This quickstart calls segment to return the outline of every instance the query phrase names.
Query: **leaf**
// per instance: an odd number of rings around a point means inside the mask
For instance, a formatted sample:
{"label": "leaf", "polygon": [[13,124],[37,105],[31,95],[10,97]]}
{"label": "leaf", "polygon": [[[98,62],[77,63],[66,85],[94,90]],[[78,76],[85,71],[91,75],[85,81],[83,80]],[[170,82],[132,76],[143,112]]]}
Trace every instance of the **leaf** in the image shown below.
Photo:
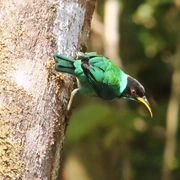
{"label": "leaf", "polygon": [[93,133],[93,130],[95,130],[97,126],[103,122],[112,112],[112,108],[105,104],[98,103],[94,104],[88,104],[81,108],[75,110],[74,113],[71,118],[70,121],[67,131],[66,137],[68,141],[74,142],[79,140],[83,138],[91,133]]}

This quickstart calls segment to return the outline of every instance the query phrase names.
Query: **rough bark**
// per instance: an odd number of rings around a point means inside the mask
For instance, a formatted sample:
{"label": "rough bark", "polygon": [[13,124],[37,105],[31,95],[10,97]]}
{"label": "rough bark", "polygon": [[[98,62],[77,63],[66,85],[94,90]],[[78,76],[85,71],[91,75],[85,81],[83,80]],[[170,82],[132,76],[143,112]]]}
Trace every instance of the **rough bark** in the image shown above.
{"label": "rough bark", "polygon": [[0,74],[0,179],[43,179],[58,179],[62,149],[64,140],[68,117],[66,108],[70,94],[74,86],[74,80],[71,76],[58,73],[55,72],[52,57],[55,52],[63,53],[69,56],[74,56],[79,49],[86,46],[86,41],[88,37],[90,27],[90,23],[94,9],[95,0],[61,0],[57,1],[53,0],[26,0],[28,1],[21,0],[17,1],[13,0],[0,1],[0,65],[1,69]]}

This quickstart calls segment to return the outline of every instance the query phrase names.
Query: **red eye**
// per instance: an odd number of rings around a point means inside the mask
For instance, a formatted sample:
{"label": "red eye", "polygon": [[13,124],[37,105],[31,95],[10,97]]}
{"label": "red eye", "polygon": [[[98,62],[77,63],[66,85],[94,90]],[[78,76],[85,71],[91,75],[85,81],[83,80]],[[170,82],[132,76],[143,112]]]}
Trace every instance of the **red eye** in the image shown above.
{"label": "red eye", "polygon": [[131,91],[132,96],[133,95],[137,94],[136,93],[136,92],[133,88]]}

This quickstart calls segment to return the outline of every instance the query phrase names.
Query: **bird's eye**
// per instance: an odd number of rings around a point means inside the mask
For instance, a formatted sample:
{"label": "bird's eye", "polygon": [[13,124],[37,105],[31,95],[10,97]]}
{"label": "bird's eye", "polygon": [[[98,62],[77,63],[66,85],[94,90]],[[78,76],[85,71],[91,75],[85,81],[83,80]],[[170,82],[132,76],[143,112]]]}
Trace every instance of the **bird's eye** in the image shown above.
{"label": "bird's eye", "polygon": [[136,92],[133,88],[131,91],[132,96],[133,95],[137,94],[136,93]]}

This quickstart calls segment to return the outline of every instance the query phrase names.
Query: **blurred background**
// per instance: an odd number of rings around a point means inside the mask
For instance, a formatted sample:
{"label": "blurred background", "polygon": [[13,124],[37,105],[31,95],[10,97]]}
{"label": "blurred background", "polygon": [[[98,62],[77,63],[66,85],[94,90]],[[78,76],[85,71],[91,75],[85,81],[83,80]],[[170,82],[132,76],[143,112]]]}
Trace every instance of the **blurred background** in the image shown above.
{"label": "blurred background", "polygon": [[62,166],[62,180],[161,180],[180,179],[180,126],[178,122],[179,118],[180,74],[180,0],[97,0],[96,10],[93,17],[91,33],[88,44],[88,51],[95,51],[108,57],[121,67],[125,72],[139,80],[145,87],[147,97],[151,105],[154,116],[152,120],[148,111],[144,105],[133,101],[122,100],[109,102],[94,98],[90,98],[79,95],[76,96],[73,104],[74,108],[67,131],[64,150],[63,152],[64,156]]}

